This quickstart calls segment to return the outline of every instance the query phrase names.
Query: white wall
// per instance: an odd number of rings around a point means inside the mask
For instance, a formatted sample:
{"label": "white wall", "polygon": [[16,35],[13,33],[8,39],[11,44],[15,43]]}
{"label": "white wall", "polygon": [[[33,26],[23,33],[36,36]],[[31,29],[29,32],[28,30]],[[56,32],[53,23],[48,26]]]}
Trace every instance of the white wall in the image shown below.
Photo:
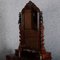
{"label": "white wall", "polygon": [[[21,10],[25,5],[28,1],[29,0],[0,0],[0,60],[4,60],[6,55],[7,54],[15,52],[14,51],[14,49],[18,48],[19,40],[19,34],[18,23],[19,15],[18,15]],[[44,16],[43,20],[44,19],[45,33],[45,44],[46,50],[52,52],[53,59],[51,60],[59,60],[60,58],[60,0],[42,0],[36,1],[38,0],[32,0],[43,12],[43,18]]]}

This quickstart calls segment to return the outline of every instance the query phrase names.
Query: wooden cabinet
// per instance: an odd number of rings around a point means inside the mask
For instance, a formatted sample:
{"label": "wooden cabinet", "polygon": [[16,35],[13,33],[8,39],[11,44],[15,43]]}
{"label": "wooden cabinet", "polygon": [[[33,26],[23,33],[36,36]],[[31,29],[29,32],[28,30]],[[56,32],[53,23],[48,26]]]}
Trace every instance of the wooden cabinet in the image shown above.
{"label": "wooden cabinet", "polygon": [[15,54],[13,56],[11,55],[12,56],[8,55],[6,56],[6,60],[51,60],[51,53],[50,52],[46,52],[44,45],[44,28],[43,21],[42,12],[40,10],[33,2],[29,1],[19,14],[19,29],[20,33],[19,31],[20,35],[19,38],[20,36],[20,41],[19,39],[20,43],[19,46],[17,50],[15,50]]}

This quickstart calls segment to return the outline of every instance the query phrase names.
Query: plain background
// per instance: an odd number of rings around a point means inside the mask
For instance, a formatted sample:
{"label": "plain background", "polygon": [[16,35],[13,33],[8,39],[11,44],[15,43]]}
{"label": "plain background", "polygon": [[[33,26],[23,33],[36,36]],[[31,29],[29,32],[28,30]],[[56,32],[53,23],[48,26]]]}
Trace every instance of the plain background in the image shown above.
{"label": "plain background", "polygon": [[[19,44],[19,32],[18,23],[19,17],[19,13],[29,0],[0,0],[0,60],[5,60],[5,57],[7,54],[14,53],[14,50],[18,48]],[[46,50],[51,52],[52,54],[52,60],[59,60],[60,58],[60,0],[32,0],[39,8],[43,13],[44,25],[45,29],[44,33],[45,31],[44,36],[45,41],[44,39],[44,41]]]}

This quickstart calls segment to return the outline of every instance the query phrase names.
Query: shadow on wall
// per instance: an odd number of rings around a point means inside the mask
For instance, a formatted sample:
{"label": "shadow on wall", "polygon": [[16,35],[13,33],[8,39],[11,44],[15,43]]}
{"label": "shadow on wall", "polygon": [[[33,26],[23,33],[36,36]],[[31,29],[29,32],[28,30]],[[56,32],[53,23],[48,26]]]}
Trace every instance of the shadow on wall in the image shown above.
{"label": "shadow on wall", "polygon": [[5,18],[4,14],[5,16],[4,12],[2,12],[1,8],[0,11],[0,60],[5,60],[6,59],[6,55],[13,52],[11,51],[13,50],[9,49],[9,47],[7,45],[8,41],[7,43],[6,32],[6,23]]}
{"label": "shadow on wall", "polygon": [[6,55],[13,52],[12,51],[12,50],[9,49],[9,50],[5,48],[1,51],[0,52],[0,60],[6,60]]}
{"label": "shadow on wall", "polygon": [[5,60],[6,59],[6,55],[13,52],[11,51],[13,50],[9,49],[9,47],[7,45],[8,41],[7,43],[6,32],[5,34],[6,30],[5,24],[4,17],[0,16],[0,60]]}

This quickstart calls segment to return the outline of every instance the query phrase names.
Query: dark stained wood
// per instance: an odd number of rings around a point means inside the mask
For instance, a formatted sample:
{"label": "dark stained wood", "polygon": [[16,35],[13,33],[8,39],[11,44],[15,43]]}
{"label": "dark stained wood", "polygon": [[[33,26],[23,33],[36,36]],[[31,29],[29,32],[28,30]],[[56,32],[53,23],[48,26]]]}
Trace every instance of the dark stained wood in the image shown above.
{"label": "dark stained wood", "polygon": [[[46,52],[44,45],[44,29],[43,20],[42,13],[38,7],[33,3],[30,1],[29,1],[19,14],[19,23],[18,21],[19,25],[19,32],[20,36],[19,34],[20,40],[19,38],[20,43],[18,49],[15,50],[15,54],[11,55],[7,55],[6,58],[6,60],[51,60],[52,59],[51,54],[50,52]],[[34,20],[32,24],[32,20],[33,20],[32,17],[33,19],[32,14],[33,12],[31,11],[36,11],[35,15],[36,14],[37,14],[39,11],[39,28],[37,28],[37,21],[35,21]],[[34,25],[34,21],[36,24],[36,26]],[[36,17],[38,15],[34,16]]]}

